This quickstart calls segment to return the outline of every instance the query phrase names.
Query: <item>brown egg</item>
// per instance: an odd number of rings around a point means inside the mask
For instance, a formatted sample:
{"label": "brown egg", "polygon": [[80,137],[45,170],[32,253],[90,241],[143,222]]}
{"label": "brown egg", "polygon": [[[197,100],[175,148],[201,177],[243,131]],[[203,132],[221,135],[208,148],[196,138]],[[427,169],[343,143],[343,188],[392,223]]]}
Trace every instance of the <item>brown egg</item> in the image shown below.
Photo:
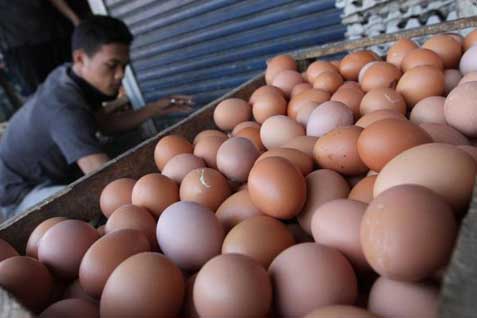
{"label": "brown egg", "polygon": [[38,258],[38,247],[40,240],[47,231],[54,225],[68,219],[64,217],[54,217],[46,220],[39,224],[30,235],[27,243],[26,250],[26,255],[34,258]]}
{"label": "brown egg", "polygon": [[353,126],[349,126],[347,127],[341,127],[333,130],[318,140],[314,147],[314,158],[320,167],[333,170],[342,174],[350,176],[355,175],[365,174],[369,169],[363,162],[358,154],[357,147],[357,141],[363,129],[361,127]]}
{"label": "brown egg", "polygon": [[468,49],[476,44],[477,44],[477,30],[474,30],[468,34],[467,35],[464,39],[464,50],[467,51]]}
{"label": "brown egg", "polygon": [[256,216],[247,219],[232,228],[225,238],[222,247],[222,254],[239,254],[251,257],[266,269],[277,255],[287,248],[295,244],[295,241],[292,234],[283,223],[269,216]]}
{"label": "brown egg", "polygon": [[287,148],[296,149],[301,151],[311,157],[313,157],[313,149],[315,144],[318,139],[317,137],[309,136],[299,136],[294,138],[282,146],[283,148]]}
{"label": "brown egg", "polygon": [[270,266],[269,273],[274,283],[274,306],[276,316],[287,317],[301,317],[310,312],[315,308],[335,304],[353,304],[357,297],[357,283],[355,274],[352,267],[346,258],[335,249],[313,243],[302,243],[291,247],[285,250],[276,257]]}
{"label": "brown egg", "polygon": [[0,262],[4,260],[15,256],[19,256],[18,252],[10,245],[7,241],[0,239]]}
{"label": "brown egg", "polygon": [[451,92],[446,99],[444,106],[444,113],[447,123],[469,137],[477,137],[477,114],[475,111],[475,102],[477,99],[477,82],[469,82],[458,86],[453,90]]}
{"label": "brown egg", "polygon": [[339,127],[352,126],[354,121],[353,112],[343,103],[335,101],[329,101],[322,104],[311,113],[306,126],[306,132],[307,136],[320,137]]}
{"label": "brown egg", "polygon": [[347,176],[346,179],[350,186],[353,187],[363,179],[368,174],[364,174],[360,175],[352,176]]}
{"label": "brown egg", "polygon": [[256,149],[260,152],[265,150],[265,147],[262,142],[260,136],[260,127],[257,128],[253,127],[249,127],[241,130],[236,134],[236,137],[240,137],[245,138],[252,142]]}
{"label": "brown egg", "polygon": [[469,155],[452,145],[433,143],[418,146],[407,150],[400,154],[387,164],[377,177],[374,189],[374,195],[375,197],[384,191],[395,186],[405,184],[415,184],[424,186],[432,190],[446,199],[454,208],[456,213],[467,207],[471,197],[472,193],[476,168],[473,160]]}
{"label": "brown egg", "polygon": [[410,120],[416,124],[426,123],[447,124],[444,116],[444,106],[445,98],[441,96],[431,96],[423,99],[416,104],[413,108],[410,114]]}
{"label": "brown egg", "polygon": [[443,65],[445,69],[450,69],[458,67],[460,58],[462,54],[462,45],[451,36],[446,34],[439,34],[433,36],[424,43],[422,47],[431,50],[437,54],[441,58]]}
{"label": "brown egg", "polygon": [[373,192],[374,186],[377,176],[378,175],[368,175],[360,181],[354,186],[349,194],[348,198],[354,200],[360,201],[365,203],[368,204],[373,200]]}
{"label": "brown egg", "polygon": [[306,104],[305,104],[300,108],[298,113],[295,120],[306,128],[311,113],[320,105],[314,102],[310,102]]}
{"label": "brown egg", "polygon": [[[361,84],[363,80],[363,78],[367,70],[373,65],[381,61],[373,61],[366,64],[366,65],[361,68],[358,78],[358,82]],[[361,87],[362,86],[358,87],[361,88]]]}
{"label": "brown egg", "polygon": [[226,198],[230,196],[231,192],[230,187],[225,177],[219,171],[209,168],[200,168],[192,171],[184,178],[180,188],[180,199],[183,201],[190,201],[198,203],[214,211],[219,207]]}
{"label": "brown egg", "polygon": [[216,107],[214,111],[213,117],[215,123],[218,128],[224,131],[230,131],[238,124],[245,121],[249,121],[252,117],[252,112],[251,105],[247,102],[239,98],[228,98],[219,103]]}
{"label": "brown egg", "polygon": [[219,137],[228,138],[226,134],[224,132],[217,130],[210,129],[208,130],[204,130],[195,136],[193,143],[194,146],[203,138],[211,136]]}
{"label": "brown egg", "polygon": [[325,91],[326,91],[332,94],[333,93],[343,84],[343,79],[341,75],[336,71],[326,71],[321,73],[314,79],[313,84],[313,88],[318,89]]}
{"label": "brown egg", "polygon": [[325,203],[336,199],[347,198],[350,191],[350,188],[346,180],[339,174],[334,171],[327,169],[319,169],[306,176],[307,196],[306,204],[297,218],[300,225],[306,233],[311,234],[311,222],[314,214],[319,207]]}
{"label": "brown egg", "polygon": [[433,141],[430,135],[425,132],[422,128],[406,120],[394,119],[387,119],[376,122],[364,129],[360,135],[357,142],[357,150],[361,159],[369,169],[379,172],[387,163],[403,151],[422,144],[429,143]]}
{"label": "brown egg", "polygon": [[255,128],[260,129],[260,124],[254,121],[245,121],[247,122],[243,122],[234,127],[231,134],[233,135],[231,136],[237,136],[237,135],[242,129],[251,128]]}
{"label": "brown egg", "polygon": [[294,120],[286,116],[281,115],[277,115],[269,118],[262,124],[260,131],[260,135],[262,142],[267,149],[277,148],[282,146],[289,141],[296,137],[305,135],[305,131],[303,127],[298,123]]}
{"label": "brown egg", "polygon": [[121,178],[113,181],[108,184],[104,188],[101,193],[99,202],[101,210],[107,219],[116,209],[123,205],[131,203],[131,198],[132,190],[136,182],[136,180],[129,178]]}
{"label": "brown egg", "polygon": [[105,232],[110,233],[116,231],[127,229],[137,230],[143,233],[148,238],[151,248],[155,249],[157,248],[156,229],[156,221],[150,212],[145,208],[132,205],[125,205],[116,210],[108,219],[105,226]]}
{"label": "brown egg", "polygon": [[137,230],[127,229],[123,229],[109,233],[95,242],[88,250],[83,257],[79,270],[79,280],[82,288],[91,296],[99,299],[107,280],[118,265],[129,257],[142,252],[150,251],[150,245],[146,236],[141,232]]}
{"label": "brown egg", "polygon": [[310,84],[305,82],[304,83],[300,83],[294,86],[290,95],[292,97],[293,97],[309,89],[311,89],[314,87]]}
{"label": "brown egg", "polygon": [[65,299],[54,303],[44,310],[39,317],[42,318],[56,318],[60,317],[64,318],[83,317],[99,318],[100,317],[98,305],[90,301],[82,299]]}
{"label": "brown egg", "polygon": [[394,110],[404,115],[407,113],[407,106],[405,101],[401,94],[397,93],[394,89],[390,88],[376,88],[378,89],[373,89],[367,92],[362,99],[360,105],[360,114],[363,116],[371,112],[384,109]]}
{"label": "brown egg", "polygon": [[446,32],[444,34],[449,36],[459,43],[462,47],[464,43],[464,37],[460,34],[456,32]]}
{"label": "brown egg", "polygon": [[186,293],[182,310],[182,315],[178,317],[197,318],[199,318],[199,313],[198,315],[197,311],[193,298],[193,289],[195,284],[196,276],[197,278],[197,273],[196,273],[188,278],[187,277],[186,286]]}
{"label": "brown egg", "polygon": [[341,87],[339,88],[353,88],[361,90],[361,87],[359,83],[355,81],[345,81]]}
{"label": "brown egg", "polygon": [[217,210],[216,215],[218,219],[222,225],[226,233],[232,228],[236,225],[245,220],[255,216],[264,215],[252,202],[247,188],[242,190],[232,195],[223,202]]}
{"label": "brown egg", "polygon": [[408,105],[408,106],[412,107],[421,100],[430,96],[441,96],[444,92],[444,76],[441,70],[431,66],[418,66],[404,73],[399,82],[396,89],[397,92],[402,94]]}
{"label": "brown egg", "polygon": [[477,52],[477,46],[475,45],[474,45],[465,52],[462,57],[460,61],[459,66],[460,72],[464,75],[465,75],[471,72],[476,72],[477,70],[477,64],[476,60]]}
{"label": "brown egg", "polygon": [[431,285],[423,283],[400,282],[381,277],[374,283],[370,293],[368,309],[383,318],[408,317],[438,317],[439,297],[439,289]]}
{"label": "brown egg", "polygon": [[326,72],[338,72],[338,67],[327,61],[325,61],[317,60],[309,65],[306,71],[307,76],[310,83],[314,83],[315,80],[321,73]]}
{"label": "brown egg", "polygon": [[105,229],[105,225],[102,225],[96,228],[100,236],[101,237],[105,235],[106,234]]}
{"label": "brown egg", "polygon": [[402,61],[407,54],[408,53],[418,47],[412,40],[405,38],[400,38],[400,39],[392,45],[389,49],[387,53],[386,62],[393,64],[401,69],[401,65]]}
{"label": "brown egg", "polygon": [[85,222],[77,220],[66,220],[52,226],[50,229],[48,229],[39,242],[38,251],[38,259],[50,269],[54,275],[61,279],[72,279],[77,276],[81,261],[84,255],[91,245],[100,237],[98,232],[92,226]]}
{"label": "brown egg", "polygon": [[339,70],[342,76],[347,80],[358,80],[358,76],[360,71],[363,66],[372,61],[378,60],[378,59],[375,53],[370,51],[363,50],[348,54],[342,59],[340,63]]}
{"label": "brown egg", "polygon": [[283,70],[274,76],[272,82],[271,82],[273,86],[277,87],[282,90],[285,95],[285,96],[289,97],[294,87],[295,86],[299,84],[304,82],[304,80],[301,74],[296,71],[292,70]]}
{"label": "brown egg", "polygon": [[330,99],[330,94],[324,91],[316,89],[310,89],[296,95],[292,98],[290,100],[287,111],[287,115],[295,120],[299,110],[302,106],[307,104],[310,102],[314,102],[320,104]]}
{"label": "brown egg", "polygon": [[295,167],[299,169],[301,173],[305,176],[309,174],[313,169],[313,165],[314,163],[312,157],[300,151],[295,149],[285,148],[275,148],[264,153],[257,159],[257,163],[264,159],[271,157],[279,157],[287,160],[292,163]]}
{"label": "brown egg", "polygon": [[179,312],[183,302],[185,291],[185,285],[183,276],[180,270],[166,257],[159,253],[145,252],[130,257],[120,264],[111,275],[106,284],[101,298],[100,307],[100,311],[101,317],[117,317],[121,316],[128,317],[175,317]]}
{"label": "brown egg", "polygon": [[469,145],[459,145],[458,148],[464,151],[468,154],[477,162],[477,147]]}
{"label": "brown egg", "polygon": [[299,170],[291,163],[286,159],[275,157],[271,157],[258,161],[250,172],[248,183],[249,194],[254,205],[267,215],[282,219],[290,219],[294,217],[301,211],[306,199],[306,184],[305,179]]}
{"label": "brown egg", "polygon": [[256,146],[248,139],[240,137],[232,137],[222,144],[217,153],[217,164],[218,170],[224,174],[229,180],[240,182],[246,181],[249,173],[256,160],[259,156],[259,152]]}
{"label": "brown egg", "polygon": [[307,233],[303,230],[299,224],[295,223],[288,223],[287,226],[288,229],[292,234],[295,240],[296,244],[298,244],[308,242],[313,242],[313,240],[312,236]]}
{"label": "brown egg", "polygon": [[137,206],[146,208],[157,218],[162,212],[166,208],[173,203],[179,200],[179,187],[174,181],[165,176],[158,173],[151,173],[140,178],[136,183],[133,189],[132,196],[132,204]]}
{"label": "brown egg", "polygon": [[440,56],[433,51],[429,49],[423,48],[417,48],[409,52],[408,52],[402,61],[401,66],[404,73],[416,67],[423,66],[431,66],[436,68],[440,70],[444,70],[444,65],[442,60]]}
{"label": "brown egg", "polygon": [[469,72],[471,73],[467,73],[464,77],[462,77],[458,84],[459,85],[469,82],[477,81],[477,72]]}
{"label": "brown egg", "polygon": [[216,158],[217,152],[220,147],[227,139],[227,137],[217,136],[208,136],[200,139],[197,143],[194,148],[193,154],[198,157],[204,160],[207,166],[211,168],[217,168],[216,162]]}
{"label": "brown egg", "polygon": [[410,184],[403,184],[389,189],[377,195],[369,205],[363,218],[361,229],[361,242],[366,259],[376,272],[383,276],[393,279],[407,281],[418,281],[428,277],[440,268],[448,263],[453,248],[457,233],[457,228],[451,206],[442,198],[431,190],[422,186]]}
{"label": "brown egg", "polygon": [[418,126],[429,134],[432,138],[433,142],[440,143],[450,144],[455,145],[471,145],[468,139],[458,131],[450,126],[443,124],[427,123],[423,123]]}
{"label": "brown egg", "polygon": [[206,166],[204,160],[192,154],[188,153],[184,153],[175,156],[168,161],[163,169],[162,174],[172,180],[179,184],[181,183],[186,174],[195,169],[204,167]]}
{"label": "brown egg", "polygon": [[9,292],[22,304],[30,310],[36,313],[47,307],[54,284],[53,279],[47,268],[41,263],[31,257],[21,256],[14,256],[0,262],[0,286]]}
{"label": "brown egg", "polygon": [[278,88],[274,86],[268,85],[264,85],[255,90],[252,94],[249,99],[249,103],[253,105],[258,97],[262,96],[263,95],[278,95],[284,97],[283,92]]}
{"label": "brown egg", "polygon": [[197,311],[201,317],[265,317],[269,312],[272,302],[272,287],[270,279],[265,269],[255,261],[247,256],[236,254],[226,254],[217,256],[204,265],[197,275],[194,286],[193,293],[193,298]]}
{"label": "brown egg", "polygon": [[360,105],[362,100],[364,96],[364,92],[360,89],[349,87],[342,87],[336,91],[333,95],[330,100],[340,102],[344,104],[351,109],[353,113],[355,118],[360,118]]}
{"label": "brown egg", "polygon": [[175,135],[167,135],[169,136],[162,137],[157,144],[154,151],[154,158],[156,165],[161,172],[168,160],[169,160],[178,154],[185,153],[192,153],[193,147],[191,143],[181,136]]}
{"label": "brown egg", "polygon": [[381,120],[394,118],[392,119],[399,119],[406,120],[406,117],[402,114],[397,111],[388,109],[381,109],[383,110],[378,110],[368,113],[359,119],[355,124],[356,126],[360,127],[365,128],[374,123]]}
{"label": "brown egg", "polygon": [[368,68],[366,72],[363,76],[362,82],[360,81],[363,91],[368,92],[373,89],[382,88],[395,88],[402,74],[399,68],[394,65],[390,63],[384,62],[376,62]]}
{"label": "brown egg", "polygon": [[257,122],[262,123],[267,119],[273,116],[278,115],[286,115],[288,103],[282,95],[274,94],[263,94],[257,97],[254,102],[252,107],[253,117]]}
{"label": "brown egg", "polygon": [[331,306],[326,306],[316,309],[305,316],[304,318],[345,318],[343,317],[350,318],[378,318],[376,315],[361,308],[352,306],[340,305],[333,305]]}
{"label": "brown egg", "polygon": [[311,228],[314,239],[316,243],[336,249],[345,255],[350,262],[359,270],[367,270],[369,266],[365,258],[361,247],[360,238],[360,229],[361,221],[368,204],[362,202],[348,199],[338,199],[322,204],[316,211],[313,216],[311,224]]}
{"label": "brown egg", "polygon": [[77,279],[67,286],[64,292],[62,299],[82,299],[90,302],[97,303],[98,301],[87,294],[81,286],[78,279]]}
{"label": "brown egg", "polygon": [[220,253],[221,248],[224,237],[224,229],[212,210],[193,202],[177,202],[166,209],[159,219],[156,232],[159,245],[164,254],[180,268],[186,271],[195,271],[199,269],[209,260]]}
{"label": "brown egg", "polygon": [[462,76],[459,70],[455,69],[448,69],[444,71],[445,87],[444,92],[446,96],[457,86],[462,78]]}
{"label": "brown egg", "polygon": [[292,70],[296,71],[297,69],[296,62],[291,56],[287,55],[279,55],[267,60],[267,68],[265,74],[266,84],[270,84],[275,76],[279,73],[284,70]]}

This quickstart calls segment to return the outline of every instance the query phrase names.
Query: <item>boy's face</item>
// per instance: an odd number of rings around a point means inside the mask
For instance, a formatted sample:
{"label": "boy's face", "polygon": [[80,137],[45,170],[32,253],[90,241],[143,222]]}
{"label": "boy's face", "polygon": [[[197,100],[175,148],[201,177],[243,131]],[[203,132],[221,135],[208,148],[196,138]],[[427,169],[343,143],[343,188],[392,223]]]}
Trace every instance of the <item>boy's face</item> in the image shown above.
{"label": "boy's face", "polygon": [[74,69],[82,78],[95,87],[104,94],[110,96],[117,96],[123,78],[125,74],[125,68],[129,62],[129,46],[124,44],[113,43],[102,45],[100,48],[93,56],[88,56],[83,50],[78,50],[74,52]]}

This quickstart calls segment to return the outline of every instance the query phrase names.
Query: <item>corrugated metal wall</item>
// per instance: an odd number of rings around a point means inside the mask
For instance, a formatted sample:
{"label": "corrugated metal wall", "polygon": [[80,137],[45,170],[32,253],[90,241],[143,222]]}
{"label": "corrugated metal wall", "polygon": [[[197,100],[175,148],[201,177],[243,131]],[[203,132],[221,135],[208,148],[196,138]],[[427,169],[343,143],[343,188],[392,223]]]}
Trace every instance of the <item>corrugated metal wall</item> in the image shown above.
{"label": "corrugated metal wall", "polygon": [[[278,53],[344,39],[345,27],[341,25],[340,12],[335,6],[335,0],[264,0],[260,1],[212,0],[183,0],[165,1],[143,0],[105,0],[105,4],[110,15],[120,18],[126,22],[135,36],[131,54],[133,68],[139,86],[146,103],[171,94],[187,94],[195,96],[197,107],[204,105],[259,73],[265,68],[265,59]],[[182,117],[177,115],[155,122],[159,130]]]}

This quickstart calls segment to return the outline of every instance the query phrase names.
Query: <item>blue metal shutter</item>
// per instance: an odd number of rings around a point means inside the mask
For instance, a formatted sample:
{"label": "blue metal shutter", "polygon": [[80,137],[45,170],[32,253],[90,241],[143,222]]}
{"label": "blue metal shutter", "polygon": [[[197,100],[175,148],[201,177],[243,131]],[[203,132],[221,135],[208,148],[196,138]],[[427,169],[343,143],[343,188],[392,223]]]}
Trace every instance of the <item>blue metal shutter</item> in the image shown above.
{"label": "blue metal shutter", "polygon": [[[341,23],[340,10],[336,9],[334,0],[264,0],[260,1],[212,0],[185,0],[165,1],[143,0],[105,0],[105,4],[110,15],[117,17],[126,22],[135,36],[131,52],[132,66],[141,92],[146,102],[150,102],[171,94],[192,94],[197,102],[197,107],[201,107],[264,70],[266,59],[279,53],[340,40],[344,38],[345,27]],[[183,115],[171,115],[156,121],[157,128],[162,129],[185,116]]]}

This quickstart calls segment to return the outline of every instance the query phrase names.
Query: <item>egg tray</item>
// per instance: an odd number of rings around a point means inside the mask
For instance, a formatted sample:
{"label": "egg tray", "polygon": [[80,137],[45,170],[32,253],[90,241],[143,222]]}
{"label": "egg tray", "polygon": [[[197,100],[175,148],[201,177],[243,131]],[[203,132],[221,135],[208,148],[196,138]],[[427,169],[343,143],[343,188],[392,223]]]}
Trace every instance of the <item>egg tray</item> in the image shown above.
{"label": "egg tray", "polygon": [[[101,169],[79,179],[51,198],[44,201],[22,214],[8,220],[0,225],[0,238],[10,243],[18,252],[23,254],[30,234],[37,225],[48,218],[60,216],[88,221],[95,227],[104,221],[99,206],[99,199],[102,189],[113,180],[124,177],[138,178],[148,173],[157,172],[153,157],[155,145],[161,137],[171,134],[178,134],[192,141],[195,135],[203,130],[216,128],[213,121],[213,112],[216,105],[225,99],[235,97],[247,100],[255,89],[265,84],[264,74],[260,74],[223,96],[210,103],[179,122],[133,148],[108,163]],[[477,195],[474,188],[473,200],[468,213],[463,222],[448,272],[445,277],[441,292],[440,317],[474,317],[477,312],[477,302],[474,298],[477,293]],[[295,51],[290,53],[297,61],[299,67],[302,71],[317,58],[325,59],[349,52],[395,41],[401,37],[413,38],[419,36],[466,29],[472,27],[477,27],[477,17],[470,17],[451,21],[371,38],[342,41]],[[0,288],[0,317],[31,317],[30,313],[22,308],[9,294]]]}

